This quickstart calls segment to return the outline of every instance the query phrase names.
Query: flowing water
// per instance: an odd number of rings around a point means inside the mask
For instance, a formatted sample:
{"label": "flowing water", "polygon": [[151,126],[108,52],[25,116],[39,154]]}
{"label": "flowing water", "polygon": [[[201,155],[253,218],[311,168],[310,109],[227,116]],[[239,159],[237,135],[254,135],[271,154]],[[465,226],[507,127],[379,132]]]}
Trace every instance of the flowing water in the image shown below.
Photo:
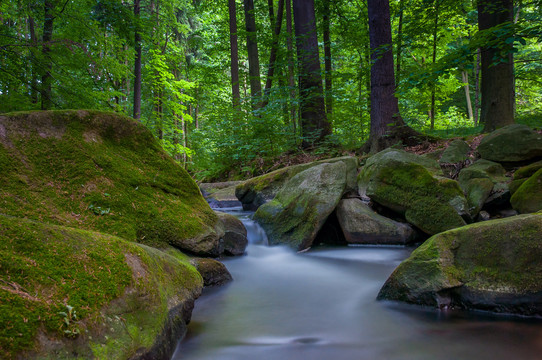
{"label": "flowing water", "polygon": [[542,359],[542,320],[517,318],[456,311],[442,311],[414,306],[375,301],[379,289],[397,265],[408,256],[411,250],[398,247],[370,247],[322,248],[299,254],[282,247],[266,247],[265,233],[249,218],[247,213],[237,212],[249,231],[249,244],[246,256],[224,261],[235,281],[221,288],[207,289],[196,304],[186,338],[179,345],[172,359],[223,360],[350,360],[419,359],[436,360],[444,359],[533,360]]}

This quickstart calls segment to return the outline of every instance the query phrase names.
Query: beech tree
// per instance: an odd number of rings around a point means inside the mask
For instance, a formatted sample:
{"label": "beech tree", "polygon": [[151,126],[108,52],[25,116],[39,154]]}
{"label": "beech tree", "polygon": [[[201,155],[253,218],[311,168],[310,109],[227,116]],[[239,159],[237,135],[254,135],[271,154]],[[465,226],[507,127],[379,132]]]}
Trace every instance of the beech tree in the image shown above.
{"label": "beech tree", "polygon": [[314,0],[293,0],[293,10],[296,40],[299,72],[300,109],[302,133],[304,137],[303,146],[308,147],[312,143],[321,141],[327,135],[331,134],[331,126],[326,117],[321,73],[315,15]]}
{"label": "beech tree", "polygon": [[[512,51],[512,46],[508,40],[512,37],[511,28],[513,21],[513,0],[478,0],[478,16],[479,30],[486,33],[486,45],[481,48],[481,70],[482,74],[480,122],[484,124],[484,131],[489,132],[501,127],[514,123],[515,102],[514,97],[514,67]],[[495,33],[498,28],[500,34]],[[507,35],[503,37],[503,31]]]}

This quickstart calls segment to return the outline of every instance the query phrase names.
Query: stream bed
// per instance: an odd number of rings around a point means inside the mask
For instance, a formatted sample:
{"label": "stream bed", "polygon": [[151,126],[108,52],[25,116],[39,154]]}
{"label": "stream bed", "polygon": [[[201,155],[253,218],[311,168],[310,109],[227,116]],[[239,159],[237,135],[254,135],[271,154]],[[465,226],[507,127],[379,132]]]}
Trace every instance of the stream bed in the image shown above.
{"label": "stream bed", "polygon": [[378,291],[391,273],[413,249],[402,247],[375,247],[319,248],[300,254],[284,247],[267,247],[264,233],[249,217],[250,213],[230,211],[243,221],[249,233],[249,244],[246,256],[224,260],[235,281],[223,287],[207,289],[197,301],[187,335],[179,345],[172,359],[223,360],[366,360],[438,360],[442,359],[535,360],[542,359],[542,320],[492,315],[483,313],[431,309],[408,305],[375,301]]}

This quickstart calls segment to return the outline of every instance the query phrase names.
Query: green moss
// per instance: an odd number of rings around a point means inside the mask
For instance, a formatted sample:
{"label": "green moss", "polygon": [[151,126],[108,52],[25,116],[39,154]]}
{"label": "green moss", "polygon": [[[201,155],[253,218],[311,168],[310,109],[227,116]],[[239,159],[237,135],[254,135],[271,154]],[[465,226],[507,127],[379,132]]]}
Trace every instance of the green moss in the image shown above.
{"label": "green moss", "polygon": [[539,162],[536,162],[520,168],[514,173],[514,180],[528,179],[530,177],[535,174],[538,170],[542,169],[542,161],[537,161]]}
{"label": "green moss", "polygon": [[521,185],[514,193],[511,198],[511,203],[514,209],[521,213],[533,213],[542,210],[542,169],[540,169]]}
{"label": "green moss", "polygon": [[0,213],[47,222],[105,232],[148,244],[165,246],[169,241],[179,244],[182,239],[194,237],[216,222],[216,216],[202,197],[197,186],[184,170],[162,151],[150,133],[141,125],[128,118],[116,114],[91,111],[55,111],[53,112],[15,113],[1,117],[0,121],[7,130],[9,145],[0,143],[0,162],[3,171],[0,177],[1,192]]}

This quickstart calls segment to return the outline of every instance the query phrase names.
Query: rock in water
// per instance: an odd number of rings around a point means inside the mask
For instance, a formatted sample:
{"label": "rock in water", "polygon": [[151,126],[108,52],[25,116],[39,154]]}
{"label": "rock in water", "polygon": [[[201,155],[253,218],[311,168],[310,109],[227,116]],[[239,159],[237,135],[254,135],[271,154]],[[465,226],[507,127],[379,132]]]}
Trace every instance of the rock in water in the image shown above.
{"label": "rock in water", "polygon": [[503,127],[493,132],[484,137],[477,149],[478,152],[482,158],[487,160],[505,163],[521,162],[531,160],[542,156],[542,134],[539,134],[526,125],[514,124]]}
{"label": "rock in water", "polygon": [[201,275],[203,279],[204,286],[208,287],[213,286],[219,286],[229,282],[233,279],[230,273],[224,264],[216,260],[207,258],[193,258],[190,262],[198,271]]}
{"label": "rock in water", "polygon": [[413,240],[415,234],[413,229],[407,224],[397,222],[380,215],[375,212],[367,205],[363,203],[360,199],[353,198],[351,199],[342,199],[337,207],[337,217],[344,235],[347,242],[353,244],[405,244]]}
{"label": "rock in water", "polygon": [[514,209],[523,214],[536,212],[542,210],[542,169],[539,169],[517,189],[511,199],[511,203]]}
{"label": "rock in water", "polygon": [[376,202],[390,209],[403,214],[408,222],[431,235],[467,224],[462,217],[469,217],[467,202],[463,193],[456,181],[433,175],[441,174],[439,166],[435,161],[394,149],[390,149],[377,154],[370,158],[360,173],[358,180],[360,194],[367,196]]}
{"label": "rock in water", "polygon": [[298,250],[303,250],[311,247],[316,236],[327,218],[333,211],[339,202],[346,188],[346,166],[342,161],[330,164],[326,163],[312,167],[296,175],[286,183],[273,200],[261,206],[254,215],[254,219],[264,228],[267,233],[270,245],[286,244]]}
{"label": "rock in water", "polygon": [[540,238],[542,231],[542,212],[479,223],[452,230],[433,236],[412,253],[412,255],[399,266],[388,279],[378,295],[379,299],[395,300],[418,304],[434,306],[445,306],[538,316],[542,315],[542,249]]}
{"label": "rock in water", "polygon": [[236,256],[243,255],[248,244],[247,231],[245,227],[241,221],[233,215],[220,212],[216,212],[223,225],[224,229],[223,244],[224,252],[228,255]]}

